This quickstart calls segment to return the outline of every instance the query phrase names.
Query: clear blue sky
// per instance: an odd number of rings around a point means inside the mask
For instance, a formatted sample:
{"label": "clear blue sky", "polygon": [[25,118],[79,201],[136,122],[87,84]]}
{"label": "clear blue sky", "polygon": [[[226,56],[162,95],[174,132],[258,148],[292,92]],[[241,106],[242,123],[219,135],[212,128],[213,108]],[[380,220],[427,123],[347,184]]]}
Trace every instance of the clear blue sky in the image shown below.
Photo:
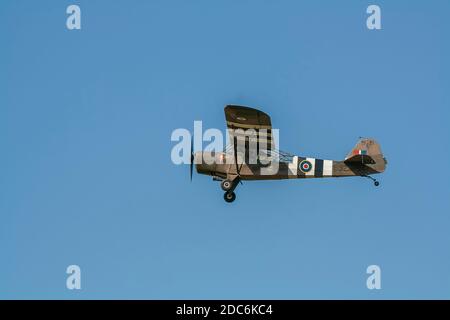
{"label": "clear blue sky", "polygon": [[[449,195],[450,43],[449,1],[161,1],[30,1],[2,0],[0,10],[0,298],[123,298],[127,299],[190,298],[265,298],[269,299],[334,298],[450,298],[450,199]],[[197,174],[190,184],[188,166],[174,166],[170,159],[172,129],[183,127],[192,128],[194,120],[203,120],[205,127],[225,128],[223,106],[231,102],[260,108],[271,115],[274,127],[280,128],[281,149],[302,155],[341,160],[361,136],[375,137],[390,163],[378,189],[366,178],[250,182],[238,187],[236,203],[225,204],[219,184]],[[66,7],[70,4],[79,4],[82,11],[82,31],[66,30]],[[65,288],[67,265],[78,264],[82,271],[82,291],[70,291]],[[382,10],[382,31],[369,31],[366,27],[367,5],[378,4]],[[382,269],[382,289],[370,291],[366,288],[366,268],[373,263]]]}

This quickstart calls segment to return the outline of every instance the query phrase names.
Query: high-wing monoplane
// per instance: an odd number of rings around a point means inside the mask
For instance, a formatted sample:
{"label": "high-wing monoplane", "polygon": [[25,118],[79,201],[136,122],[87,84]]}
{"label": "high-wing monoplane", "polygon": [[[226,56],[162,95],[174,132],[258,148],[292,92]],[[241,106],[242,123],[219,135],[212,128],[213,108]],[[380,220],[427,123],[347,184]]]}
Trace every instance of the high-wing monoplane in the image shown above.
{"label": "high-wing monoplane", "polygon": [[276,149],[274,136],[270,117],[265,113],[256,109],[235,105],[228,105],[224,109],[230,144],[223,152],[193,152],[191,147],[191,176],[193,163],[195,163],[196,169],[199,174],[210,175],[215,180],[221,181],[221,188],[225,191],[224,198],[226,202],[233,202],[236,197],[235,190],[239,183],[246,180],[269,180],[337,177],[346,177],[353,176],[366,177],[372,180],[375,186],[379,186],[379,182],[371,175],[384,172],[387,162],[381,151],[380,145],[373,139],[361,138],[343,160],[327,160],[293,155]]}

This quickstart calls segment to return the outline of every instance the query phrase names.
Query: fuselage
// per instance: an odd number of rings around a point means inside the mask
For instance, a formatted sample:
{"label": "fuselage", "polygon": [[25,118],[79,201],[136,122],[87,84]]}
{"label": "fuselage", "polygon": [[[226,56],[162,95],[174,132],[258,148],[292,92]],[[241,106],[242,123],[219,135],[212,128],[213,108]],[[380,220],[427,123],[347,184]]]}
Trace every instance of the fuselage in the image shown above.
{"label": "fuselage", "polygon": [[195,157],[196,169],[198,173],[224,179],[228,177],[238,175],[238,171],[241,180],[267,180],[313,178],[356,176],[365,176],[380,173],[384,171],[386,162],[383,158],[377,160],[374,164],[348,163],[344,161],[328,160],[297,156],[293,156],[290,162],[282,161],[274,161],[266,164],[262,163],[250,164],[238,162],[237,167],[232,156],[225,153],[203,152],[196,152]]}

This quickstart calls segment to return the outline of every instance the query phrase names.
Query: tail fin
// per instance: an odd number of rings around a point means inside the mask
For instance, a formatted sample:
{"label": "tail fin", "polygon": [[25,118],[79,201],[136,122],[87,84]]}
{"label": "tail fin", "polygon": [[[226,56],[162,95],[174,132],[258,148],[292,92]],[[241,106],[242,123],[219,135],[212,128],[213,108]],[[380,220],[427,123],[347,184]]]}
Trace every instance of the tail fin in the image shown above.
{"label": "tail fin", "polygon": [[382,153],[380,145],[373,139],[361,138],[352,150],[348,154],[345,159],[345,162],[349,164],[356,164],[358,163],[370,166],[375,170],[382,173],[385,169],[387,162]]}

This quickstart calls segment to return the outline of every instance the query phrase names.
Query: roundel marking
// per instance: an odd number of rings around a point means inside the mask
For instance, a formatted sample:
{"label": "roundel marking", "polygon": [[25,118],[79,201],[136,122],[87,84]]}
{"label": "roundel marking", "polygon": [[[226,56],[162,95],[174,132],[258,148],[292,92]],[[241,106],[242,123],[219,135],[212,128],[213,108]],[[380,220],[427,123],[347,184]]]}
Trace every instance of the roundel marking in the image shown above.
{"label": "roundel marking", "polygon": [[308,160],[304,160],[300,163],[299,167],[302,172],[307,173],[312,170],[312,166],[311,162],[307,161]]}

